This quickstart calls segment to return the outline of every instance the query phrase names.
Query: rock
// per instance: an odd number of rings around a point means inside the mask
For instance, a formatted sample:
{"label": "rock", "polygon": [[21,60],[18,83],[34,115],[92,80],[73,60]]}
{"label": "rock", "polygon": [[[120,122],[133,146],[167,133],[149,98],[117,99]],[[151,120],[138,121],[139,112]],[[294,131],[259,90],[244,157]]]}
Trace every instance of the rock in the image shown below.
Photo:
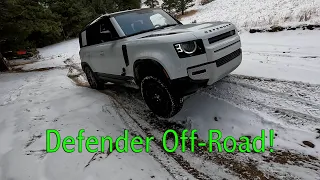
{"label": "rock", "polygon": [[313,25],[308,25],[306,28],[309,30],[313,30],[314,29]]}
{"label": "rock", "polygon": [[203,5],[207,4],[213,1],[214,0],[201,0],[200,4]]}
{"label": "rock", "polygon": [[282,31],[286,28],[284,28],[280,26],[272,26],[269,28],[272,28],[268,31],[271,32],[275,32]]}
{"label": "rock", "polygon": [[308,141],[303,141],[303,144],[309,147],[314,148],[315,146],[312,142]]}
{"label": "rock", "polygon": [[249,32],[252,33],[256,33],[258,31],[255,29],[250,29]]}

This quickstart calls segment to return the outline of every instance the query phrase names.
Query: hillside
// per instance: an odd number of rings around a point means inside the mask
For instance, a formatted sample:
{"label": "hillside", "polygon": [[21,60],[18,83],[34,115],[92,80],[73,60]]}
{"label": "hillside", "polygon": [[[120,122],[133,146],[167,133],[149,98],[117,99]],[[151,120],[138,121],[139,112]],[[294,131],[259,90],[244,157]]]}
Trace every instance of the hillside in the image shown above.
{"label": "hillside", "polygon": [[199,5],[199,1],[196,1],[196,5],[191,9],[198,9],[197,13],[188,17],[182,18],[182,23],[189,23],[196,19],[197,22],[218,21],[229,21],[237,25],[239,29],[247,30],[250,28],[266,28],[274,25],[289,26],[296,26],[306,24],[320,24],[320,1],[318,0],[245,0],[216,0],[203,6]]}

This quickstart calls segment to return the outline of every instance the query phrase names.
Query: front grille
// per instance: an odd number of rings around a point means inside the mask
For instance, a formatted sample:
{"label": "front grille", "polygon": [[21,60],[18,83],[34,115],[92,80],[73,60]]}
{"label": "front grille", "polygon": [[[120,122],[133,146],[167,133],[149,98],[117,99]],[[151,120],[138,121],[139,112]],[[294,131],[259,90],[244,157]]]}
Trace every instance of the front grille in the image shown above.
{"label": "front grille", "polygon": [[242,50],[240,49],[237,50],[221,58],[216,61],[215,60],[217,67],[219,67],[229,62],[240,55],[242,52]]}
{"label": "front grille", "polygon": [[209,43],[210,44],[214,43],[229,37],[235,35],[235,30],[234,30],[227,32],[214,37],[208,39]]}

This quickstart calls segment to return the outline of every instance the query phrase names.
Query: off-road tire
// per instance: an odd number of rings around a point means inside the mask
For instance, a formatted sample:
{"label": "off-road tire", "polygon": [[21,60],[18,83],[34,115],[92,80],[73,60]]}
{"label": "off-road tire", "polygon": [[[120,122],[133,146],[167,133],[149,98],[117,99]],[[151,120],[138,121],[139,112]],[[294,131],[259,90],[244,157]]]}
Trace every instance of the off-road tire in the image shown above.
{"label": "off-road tire", "polygon": [[173,90],[168,83],[161,79],[153,76],[147,76],[142,80],[141,85],[141,93],[144,100],[151,111],[156,115],[163,118],[170,118],[177,114],[181,109],[183,105],[183,98],[176,94]]}
{"label": "off-road tire", "polygon": [[100,90],[104,89],[105,85],[104,87],[104,82],[100,80],[97,76],[92,70],[89,66],[85,66],[83,69],[86,75],[88,81],[91,88],[94,89]]}

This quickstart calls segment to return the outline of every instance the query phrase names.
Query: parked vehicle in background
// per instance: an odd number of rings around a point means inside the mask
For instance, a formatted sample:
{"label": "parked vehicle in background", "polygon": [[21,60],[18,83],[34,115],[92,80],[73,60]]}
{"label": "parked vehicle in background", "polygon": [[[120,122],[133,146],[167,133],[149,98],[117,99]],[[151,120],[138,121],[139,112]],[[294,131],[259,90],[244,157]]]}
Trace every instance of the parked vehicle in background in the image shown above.
{"label": "parked vehicle in background", "polygon": [[15,59],[26,59],[32,57],[38,53],[36,50],[32,49],[29,49],[27,50],[10,51],[7,51],[3,53],[3,55],[6,59],[10,60]]}

